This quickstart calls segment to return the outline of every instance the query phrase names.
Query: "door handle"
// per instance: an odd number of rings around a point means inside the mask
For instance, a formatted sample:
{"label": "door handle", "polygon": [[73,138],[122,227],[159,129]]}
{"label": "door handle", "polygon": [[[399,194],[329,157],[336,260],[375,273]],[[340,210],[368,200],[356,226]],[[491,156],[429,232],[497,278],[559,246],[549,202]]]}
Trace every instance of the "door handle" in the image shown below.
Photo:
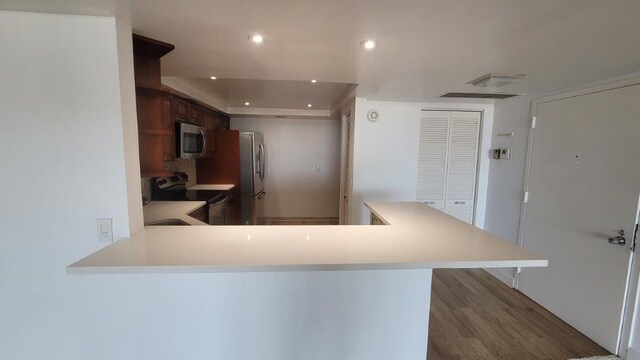
{"label": "door handle", "polygon": [[624,237],[625,233],[626,232],[622,229],[618,231],[618,233],[619,235],[615,237],[610,237],[608,240],[609,243],[615,245],[624,246],[626,243],[626,238]]}

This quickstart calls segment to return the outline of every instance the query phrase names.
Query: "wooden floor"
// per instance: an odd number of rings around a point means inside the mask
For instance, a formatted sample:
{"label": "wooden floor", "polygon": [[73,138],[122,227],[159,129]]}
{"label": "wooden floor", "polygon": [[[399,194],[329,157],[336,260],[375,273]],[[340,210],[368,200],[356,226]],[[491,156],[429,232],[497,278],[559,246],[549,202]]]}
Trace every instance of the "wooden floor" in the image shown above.
{"label": "wooden floor", "polygon": [[522,294],[501,282],[485,271],[475,270],[434,270],[429,328],[428,360],[453,359],[503,359],[516,360],[543,359],[560,360],[610,354],[605,350],[573,328]]}

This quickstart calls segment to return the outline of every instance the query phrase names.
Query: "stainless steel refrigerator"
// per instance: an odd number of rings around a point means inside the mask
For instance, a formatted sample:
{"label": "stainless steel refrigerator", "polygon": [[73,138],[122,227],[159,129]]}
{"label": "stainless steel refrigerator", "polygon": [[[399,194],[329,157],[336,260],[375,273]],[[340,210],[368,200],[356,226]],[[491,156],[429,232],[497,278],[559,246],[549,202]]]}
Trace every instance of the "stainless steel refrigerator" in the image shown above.
{"label": "stainless steel refrigerator", "polygon": [[263,204],[265,195],[264,186],[266,163],[265,151],[262,134],[254,132],[240,132],[240,170],[241,180],[240,184],[241,190],[240,198],[241,212],[241,223],[248,225],[257,225],[263,214]]}

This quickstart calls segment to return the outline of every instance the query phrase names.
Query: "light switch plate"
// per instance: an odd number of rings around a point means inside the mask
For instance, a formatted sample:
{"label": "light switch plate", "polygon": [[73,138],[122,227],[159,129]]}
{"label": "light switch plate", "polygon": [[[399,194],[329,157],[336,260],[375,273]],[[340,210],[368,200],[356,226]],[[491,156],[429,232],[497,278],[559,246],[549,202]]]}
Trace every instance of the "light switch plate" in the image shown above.
{"label": "light switch plate", "polygon": [[105,242],[113,242],[113,219],[109,218],[98,218],[96,221],[97,227],[98,241]]}

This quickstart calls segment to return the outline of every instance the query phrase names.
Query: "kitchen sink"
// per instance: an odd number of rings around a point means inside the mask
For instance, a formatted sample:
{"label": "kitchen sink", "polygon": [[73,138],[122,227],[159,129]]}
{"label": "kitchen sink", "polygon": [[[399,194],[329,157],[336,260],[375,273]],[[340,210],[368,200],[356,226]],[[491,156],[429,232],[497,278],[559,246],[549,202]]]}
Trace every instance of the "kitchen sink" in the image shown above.
{"label": "kitchen sink", "polygon": [[167,219],[160,221],[147,223],[144,225],[153,226],[179,226],[190,225],[190,224],[182,220],[178,219]]}

